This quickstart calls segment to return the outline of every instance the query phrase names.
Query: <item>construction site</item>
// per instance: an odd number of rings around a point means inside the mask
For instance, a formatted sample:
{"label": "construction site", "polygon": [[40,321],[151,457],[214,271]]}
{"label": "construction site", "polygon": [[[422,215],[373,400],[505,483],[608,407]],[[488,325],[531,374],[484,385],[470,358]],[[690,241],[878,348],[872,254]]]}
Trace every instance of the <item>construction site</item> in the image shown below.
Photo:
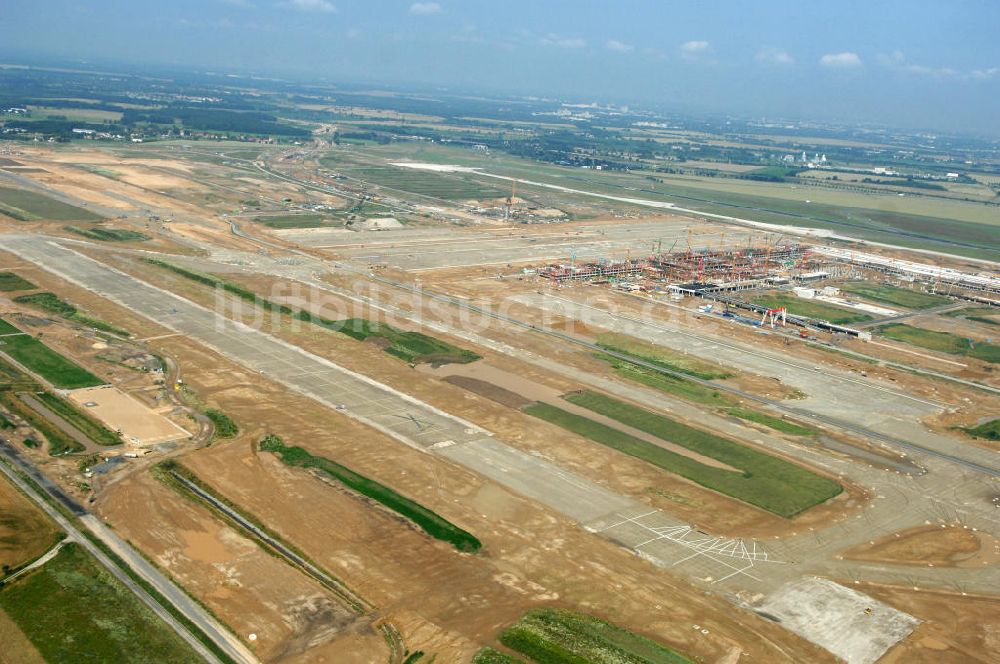
{"label": "construction site", "polygon": [[[925,255],[742,225],[640,200],[520,182],[505,196],[486,173],[392,166],[398,158],[350,149],[386,186],[331,177],[330,146],[268,147],[251,156],[195,142],[166,141],[130,158],[132,148],[31,147],[10,156],[22,171],[0,171],[4,185],[110,221],[73,220],[75,227],[119,232],[84,236],[55,219],[0,218],[0,356],[4,462],[71,507],[81,529],[103,540],[238,662],[482,662],[491,649],[519,658],[497,634],[540,611],[583,613],[672,649],[689,662],[987,662],[995,651],[1000,584],[999,466],[991,433],[1000,404],[994,327],[1000,323],[1000,278],[991,262]],[[434,202],[402,191],[410,176],[427,192],[465,186],[458,203]],[[24,542],[34,557],[49,543]]]}
{"label": "construction site", "polygon": [[[582,263],[571,262],[524,268],[523,272],[560,286],[577,282],[608,285],[613,288],[633,293],[669,295],[679,299],[689,295],[721,304],[719,315],[733,317],[731,310],[742,309],[762,316],[761,320],[741,319],[755,325],[791,322],[802,327],[849,334],[871,340],[870,334],[815,317],[789,315],[785,307],[768,307],[747,302],[746,295],[776,289],[789,290],[798,297],[807,299],[840,294],[838,288],[826,284],[851,279],[892,280],[922,291],[993,307],[1000,307],[1000,277],[993,273],[970,274],[937,266],[825,246],[809,245],[773,238],[760,246],[753,245],[751,235],[746,248],[692,249],[689,230],[686,251],[657,251],[644,258],[604,259]],[[712,304],[698,307],[703,314],[713,311]],[[719,240],[720,247],[724,241],[724,233]]]}

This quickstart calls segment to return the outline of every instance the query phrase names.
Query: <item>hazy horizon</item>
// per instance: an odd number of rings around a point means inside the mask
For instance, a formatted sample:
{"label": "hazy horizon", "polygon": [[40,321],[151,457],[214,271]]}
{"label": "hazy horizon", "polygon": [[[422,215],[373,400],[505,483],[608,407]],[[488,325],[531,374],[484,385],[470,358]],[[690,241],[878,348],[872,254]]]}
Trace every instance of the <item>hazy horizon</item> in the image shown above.
{"label": "hazy horizon", "polygon": [[1000,134],[1000,47],[994,33],[1000,22],[1000,4],[987,2],[929,3],[883,3],[839,2],[832,6],[718,2],[711,6],[632,1],[616,5],[551,2],[538,6],[518,0],[510,3],[388,2],[373,4],[327,0],[216,0],[202,4],[186,0],[167,6],[146,2],[105,2],[99,8],[65,0],[43,0],[8,8],[0,22],[3,59],[29,63],[34,60],[104,62],[383,85],[425,87],[649,105],[680,111],[880,124],[962,134]]}

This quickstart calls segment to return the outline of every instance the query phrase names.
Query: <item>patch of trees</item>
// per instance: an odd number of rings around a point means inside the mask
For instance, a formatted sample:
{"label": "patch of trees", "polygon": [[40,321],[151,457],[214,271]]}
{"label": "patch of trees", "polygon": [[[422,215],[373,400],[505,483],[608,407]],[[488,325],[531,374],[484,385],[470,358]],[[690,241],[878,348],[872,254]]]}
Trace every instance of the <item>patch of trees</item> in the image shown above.
{"label": "patch of trees", "polygon": [[173,125],[179,122],[186,128],[197,131],[208,131],[224,133],[278,135],[297,137],[307,137],[311,134],[308,130],[279,123],[275,116],[259,112],[245,112],[215,109],[189,108],[166,108],[154,110],[127,109],[123,117],[123,123],[130,125],[144,123],[164,125]]}
{"label": "patch of trees", "polygon": [[113,134],[126,134],[126,128],[116,124],[99,124],[62,120],[47,119],[35,121],[15,120],[9,120],[4,123],[4,127],[22,129],[30,133],[38,133],[59,138],[68,138],[79,137],[71,130],[76,129],[86,129],[98,132],[107,132]]}

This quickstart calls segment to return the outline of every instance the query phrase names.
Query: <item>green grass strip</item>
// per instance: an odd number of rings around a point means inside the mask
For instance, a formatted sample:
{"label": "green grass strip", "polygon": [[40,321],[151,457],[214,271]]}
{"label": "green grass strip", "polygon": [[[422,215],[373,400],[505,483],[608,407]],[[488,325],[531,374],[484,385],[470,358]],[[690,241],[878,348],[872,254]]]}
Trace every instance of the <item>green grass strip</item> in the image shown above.
{"label": "green grass strip", "polygon": [[123,442],[120,435],[108,428],[72,403],[48,392],[44,392],[32,395],[37,399],[47,408],[64,419],[95,443],[105,446],[119,445]]}
{"label": "green grass strip", "polygon": [[930,350],[950,354],[970,357],[992,363],[1000,363],[1000,345],[977,341],[951,333],[937,331],[901,324],[890,324],[879,327],[877,331],[884,337]]}
{"label": "green grass strip", "polygon": [[89,239],[100,241],[125,242],[140,241],[149,241],[151,237],[143,233],[131,230],[97,226],[86,228],[75,226],[65,226],[64,230],[80,235]]}
{"label": "green grass strip", "polygon": [[6,292],[35,289],[36,285],[16,274],[12,272],[0,272],[0,292]]}
{"label": "green grass strip", "polygon": [[614,341],[602,339],[607,335],[601,335],[596,344],[604,350],[630,356],[669,370],[706,380],[723,379],[732,377],[736,374],[724,370],[721,366],[715,366],[707,362],[702,362],[690,357],[686,357],[682,354],[636,342]]}
{"label": "green grass strip", "polygon": [[725,411],[726,414],[733,416],[737,418],[761,424],[782,432],[799,436],[813,436],[818,435],[816,431],[810,428],[796,424],[785,419],[757,411],[740,408],[730,408]]}
{"label": "green grass strip", "polygon": [[802,436],[815,436],[817,431],[793,423],[782,418],[736,406],[737,401],[720,391],[683,378],[663,373],[604,354],[595,354],[594,357],[608,363],[619,376],[642,384],[657,390],[692,402],[714,407],[721,413],[761,424],[781,432]]}
{"label": "green grass strip", "polygon": [[225,413],[218,409],[209,408],[203,412],[213,423],[215,427],[215,436],[222,438],[233,438],[238,434],[239,430],[237,424]]}
{"label": "green grass strip", "polygon": [[974,437],[984,439],[995,441],[1000,441],[1000,419],[995,419],[973,427],[961,428],[966,433]]}
{"label": "green grass strip", "polygon": [[45,418],[20,400],[14,393],[7,391],[0,391],[0,402],[6,409],[22,418],[33,428],[42,434],[49,443],[48,450],[49,455],[57,457],[79,452],[85,449],[82,445],[51,423]]}
{"label": "green grass strip", "polygon": [[81,313],[72,305],[50,292],[44,292],[25,295],[14,298],[15,302],[31,305],[49,313],[77,322],[85,326],[127,337],[132,336],[129,332],[123,329]]}
{"label": "green grass strip", "polygon": [[216,276],[198,272],[155,259],[143,259],[147,262],[169,270],[184,277],[205,285],[220,288],[266,310],[276,312],[347,335],[362,341],[370,337],[382,338],[388,341],[385,352],[413,364],[424,363],[440,364],[472,362],[481,358],[478,354],[419,332],[404,331],[386,324],[360,319],[330,320],[303,310],[299,310],[259,297],[254,291]]}
{"label": "green grass strip", "polygon": [[524,661],[518,658],[504,653],[490,647],[485,647],[476,653],[472,660],[472,664],[525,664]]}
{"label": "green grass strip", "polygon": [[104,384],[104,382],[88,371],[49,348],[35,338],[26,334],[0,338],[0,350],[30,370],[40,375],[59,389],[73,389]]}
{"label": "green grass strip", "polygon": [[505,646],[524,655],[539,664],[692,664],[692,660],[652,640],[595,617],[564,610],[536,609],[525,614],[518,623],[502,632],[498,640]]}
{"label": "green grass strip", "polygon": [[618,375],[625,378],[688,401],[710,406],[723,407],[730,407],[735,405],[736,401],[730,398],[724,393],[693,381],[676,376],[659,372],[653,369],[634,364],[616,357],[599,353],[594,355],[595,358],[607,362]]}
{"label": "green grass strip", "polygon": [[419,504],[388,487],[361,475],[327,458],[314,455],[299,447],[285,445],[280,437],[273,435],[263,437],[259,449],[276,453],[289,466],[320,470],[352,490],[372,499],[413,522],[429,535],[437,539],[451,543],[458,550],[468,552],[478,551],[481,547],[481,542],[472,535]]}
{"label": "green grass strip", "polygon": [[547,404],[539,403],[526,407],[525,412],[585,437],[688,479],[698,484],[784,517],[789,518],[840,493],[843,489],[839,484],[786,461],[701,430],[691,428],[667,418],[595,393],[587,392],[566,397],[569,401],[665,440],[721,462],[737,470],[712,467],[616,429]]}
{"label": "green grass strip", "polygon": [[6,321],[0,318],[0,335],[17,334],[23,334],[23,331]]}
{"label": "green grass strip", "polygon": [[[148,594],[176,620],[196,639],[211,652],[223,664],[237,664],[234,660],[184,614],[170,602],[152,585],[140,576],[100,539],[84,527],[80,532],[109,558],[116,567],[130,578]],[[177,584],[190,598],[223,624],[216,616],[185,588]],[[137,548],[132,548],[166,576],[171,576]],[[62,505],[45,494],[46,501],[58,507]],[[32,482],[32,486],[39,492],[43,491]]]}
{"label": "green grass strip", "polygon": [[884,284],[875,284],[868,282],[848,282],[839,287],[841,291],[859,296],[872,301],[893,305],[909,309],[921,309],[930,308],[947,304],[953,301],[946,297],[892,286]]}
{"label": "green grass strip", "polygon": [[817,300],[804,298],[786,293],[769,294],[753,298],[753,304],[775,308],[786,307],[788,314],[808,317],[842,325],[873,320],[871,315]]}

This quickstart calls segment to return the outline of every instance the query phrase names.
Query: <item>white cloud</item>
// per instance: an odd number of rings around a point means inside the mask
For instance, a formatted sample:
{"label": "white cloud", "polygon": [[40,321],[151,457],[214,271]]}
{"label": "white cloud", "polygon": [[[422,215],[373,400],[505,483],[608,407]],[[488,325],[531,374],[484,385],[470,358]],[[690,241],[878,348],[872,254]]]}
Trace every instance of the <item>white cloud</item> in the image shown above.
{"label": "white cloud", "polygon": [[780,49],[772,48],[764,48],[754,55],[754,59],[759,62],[775,65],[791,65],[795,63],[795,58],[785,51]]}
{"label": "white cloud", "polygon": [[696,40],[684,42],[680,47],[681,54],[686,57],[692,58],[707,54],[711,49],[710,43],[706,41]]}
{"label": "white cloud", "polygon": [[353,40],[360,38],[362,35],[361,31],[357,28],[350,28],[346,34],[347,38]]}
{"label": "white cloud", "polygon": [[337,7],[327,0],[287,0],[289,1],[280,3],[280,6],[289,7],[301,11],[308,12],[333,13],[337,12]]}
{"label": "white cloud", "polygon": [[415,15],[427,15],[440,13],[442,9],[441,5],[436,2],[414,2],[409,9],[409,13]]}
{"label": "white cloud", "polygon": [[826,54],[821,57],[819,62],[821,66],[832,68],[850,69],[862,67],[863,63],[859,55],[853,52],[843,52],[839,53],[834,53]]}
{"label": "white cloud", "polygon": [[634,51],[634,46],[630,44],[618,40],[612,39],[606,42],[606,48],[612,51],[623,53],[628,53]]}
{"label": "white cloud", "polygon": [[898,66],[903,64],[906,58],[903,52],[899,50],[895,50],[889,54],[879,54],[877,57],[879,63],[885,66]]}
{"label": "white cloud", "polygon": [[916,64],[907,62],[906,58],[903,52],[896,50],[889,54],[880,54],[877,62],[886,67],[901,72],[907,73],[920,76],[926,76],[940,78],[953,78],[961,76],[960,72],[954,69],[947,67],[934,67]]}
{"label": "white cloud", "polygon": [[951,68],[945,67],[931,67],[913,64],[909,64],[904,67],[904,71],[917,75],[940,77],[954,77],[959,75],[959,72]]}
{"label": "white cloud", "polygon": [[972,79],[985,80],[996,78],[1000,78],[1000,67],[993,67],[991,68],[973,70],[970,75]]}
{"label": "white cloud", "polygon": [[561,48],[574,49],[580,49],[586,47],[586,41],[581,38],[577,38],[563,37],[553,33],[550,33],[540,40],[540,44],[547,46],[556,46]]}

